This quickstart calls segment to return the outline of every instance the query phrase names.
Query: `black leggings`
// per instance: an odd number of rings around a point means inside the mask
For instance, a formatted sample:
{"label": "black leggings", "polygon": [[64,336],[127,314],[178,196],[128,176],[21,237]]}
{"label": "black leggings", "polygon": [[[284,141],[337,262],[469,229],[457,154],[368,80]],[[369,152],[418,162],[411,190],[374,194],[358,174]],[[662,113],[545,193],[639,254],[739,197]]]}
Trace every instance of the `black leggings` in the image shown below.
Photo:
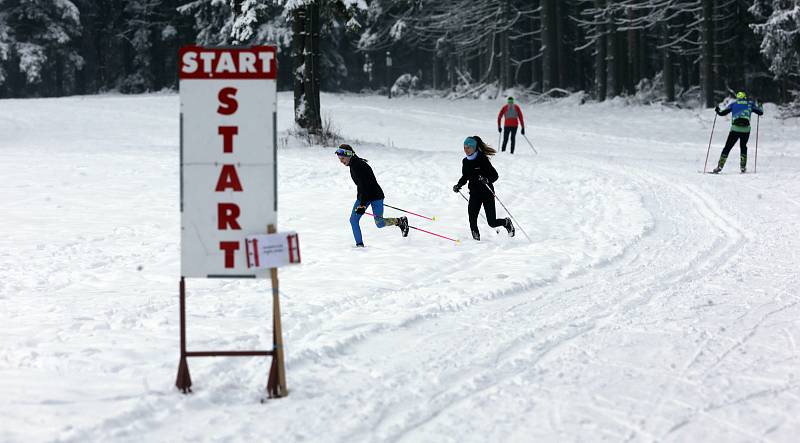
{"label": "black leggings", "polygon": [[489,226],[494,227],[505,226],[505,219],[496,219],[496,211],[494,197],[493,195],[487,192],[470,192],[470,196],[468,206],[469,221],[471,230],[475,232],[479,232],[477,224],[477,221],[481,206],[482,204]]}
{"label": "black leggings", "polygon": [[746,166],[747,156],[747,143],[749,139],[749,133],[743,132],[737,132],[731,131],[729,134],[722,152],[721,157],[727,159],[728,155],[735,144],[737,140],[740,141],[740,162],[742,167]]}
{"label": "black leggings", "polygon": [[516,126],[505,126],[503,134],[504,134],[502,146],[501,151],[505,152],[508,139],[510,134],[511,137],[510,153],[513,154],[515,149],[515,140],[516,136],[517,128]]}

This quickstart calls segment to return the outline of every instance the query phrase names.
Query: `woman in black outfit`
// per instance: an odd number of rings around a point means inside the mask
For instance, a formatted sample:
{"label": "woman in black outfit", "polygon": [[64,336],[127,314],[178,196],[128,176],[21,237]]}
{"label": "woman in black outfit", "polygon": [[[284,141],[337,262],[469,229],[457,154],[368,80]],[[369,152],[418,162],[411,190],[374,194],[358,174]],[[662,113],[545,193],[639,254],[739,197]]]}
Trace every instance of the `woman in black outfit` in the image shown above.
{"label": "woman in black outfit", "polygon": [[479,136],[471,136],[464,139],[464,151],[466,156],[462,161],[462,175],[457,184],[452,187],[457,194],[465,183],[469,182],[468,188],[470,192],[468,207],[469,221],[472,235],[475,240],[480,240],[480,235],[477,224],[478,215],[482,205],[489,226],[494,227],[504,226],[512,238],[515,234],[515,230],[510,218],[496,219],[496,214],[493,183],[498,179],[498,174],[488,157],[496,154],[496,150],[485,144]]}

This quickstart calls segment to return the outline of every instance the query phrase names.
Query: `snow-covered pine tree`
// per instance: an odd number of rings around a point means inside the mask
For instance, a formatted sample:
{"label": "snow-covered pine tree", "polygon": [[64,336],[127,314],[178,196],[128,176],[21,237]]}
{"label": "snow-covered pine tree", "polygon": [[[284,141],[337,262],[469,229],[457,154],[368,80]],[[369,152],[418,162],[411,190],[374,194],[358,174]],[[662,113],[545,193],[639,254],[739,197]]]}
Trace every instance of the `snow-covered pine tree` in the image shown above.
{"label": "snow-covered pine tree", "polygon": [[221,45],[220,46],[233,44],[234,38],[233,27],[235,19],[229,0],[195,0],[184,4],[177,8],[178,12],[194,19],[195,42],[200,45],[209,46]]}
{"label": "snow-covered pine tree", "polygon": [[795,96],[792,104],[793,114],[800,114],[800,91],[797,90],[800,79],[800,3],[796,0],[754,0],[750,10],[758,22],[750,26],[761,39],[760,49],[765,58],[769,63],[769,70],[780,83],[781,87],[782,100],[787,101],[789,95]]}
{"label": "snow-covered pine tree", "polygon": [[0,90],[0,95],[16,96],[25,88],[37,95],[63,95],[65,90],[71,90],[75,82],[76,72],[83,64],[83,59],[77,52],[75,39],[80,35],[81,31],[79,10],[71,0],[1,0],[0,5],[0,87],[4,87],[6,93]]}

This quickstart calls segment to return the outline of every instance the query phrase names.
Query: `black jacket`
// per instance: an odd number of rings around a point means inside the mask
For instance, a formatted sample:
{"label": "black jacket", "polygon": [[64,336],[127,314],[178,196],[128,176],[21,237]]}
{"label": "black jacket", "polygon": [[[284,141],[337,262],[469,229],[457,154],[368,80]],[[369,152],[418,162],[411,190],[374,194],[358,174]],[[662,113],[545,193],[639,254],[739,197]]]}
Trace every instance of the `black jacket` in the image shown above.
{"label": "black jacket", "polygon": [[462,161],[462,175],[457,184],[460,188],[469,181],[468,189],[472,192],[476,192],[485,193],[491,195],[486,188],[486,186],[478,181],[478,175],[482,176],[488,179],[490,188],[494,191],[493,183],[498,179],[498,174],[488,158],[483,152],[479,152],[474,160],[470,160],[465,157]]}
{"label": "black jacket", "polygon": [[385,198],[383,191],[379,185],[371,168],[366,161],[354,155],[350,160],[349,166],[351,177],[357,188],[357,198],[362,205],[374,200],[380,200]]}

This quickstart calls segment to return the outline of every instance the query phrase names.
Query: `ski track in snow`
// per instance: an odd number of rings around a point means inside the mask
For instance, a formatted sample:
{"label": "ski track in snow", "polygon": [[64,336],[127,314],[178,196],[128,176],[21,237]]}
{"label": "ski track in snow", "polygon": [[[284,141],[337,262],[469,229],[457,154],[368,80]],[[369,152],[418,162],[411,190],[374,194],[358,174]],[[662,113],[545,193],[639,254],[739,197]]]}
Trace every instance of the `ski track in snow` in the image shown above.
{"label": "ski track in snow", "polygon": [[[394,228],[378,230],[366,216],[361,222],[367,249],[354,249],[347,218],[355,193],[350,177],[329,148],[301,147],[295,138],[279,136],[280,225],[301,232],[304,264],[280,271],[289,398],[260,403],[269,363],[262,359],[191,359],[194,394],[183,397],[173,387],[178,357],[177,287],[179,272],[177,96],[101,97],[0,101],[0,160],[4,177],[0,290],[0,320],[5,326],[0,357],[1,412],[0,441],[428,441],[790,441],[800,430],[798,265],[800,189],[797,122],[763,118],[758,174],[700,175],[710,118],[679,110],[620,106],[617,102],[580,106],[567,102],[523,108],[537,157],[519,136],[515,157],[500,153],[493,161],[501,176],[495,191],[533,239],[497,234],[480,221],[484,242],[467,241],[466,203],[450,189],[460,175],[461,140],[476,132],[495,145],[497,102],[323,95],[323,110],[371,164],[391,204],[437,216],[437,223],[409,217],[413,225],[463,239],[459,246],[414,231],[404,240]],[[268,282],[188,280],[188,349],[262,349],[271,342]],[[291,125],[291,95],[279,94],[279,129]],[[718,155],[724,131],[721,126],[710,157]]]}

